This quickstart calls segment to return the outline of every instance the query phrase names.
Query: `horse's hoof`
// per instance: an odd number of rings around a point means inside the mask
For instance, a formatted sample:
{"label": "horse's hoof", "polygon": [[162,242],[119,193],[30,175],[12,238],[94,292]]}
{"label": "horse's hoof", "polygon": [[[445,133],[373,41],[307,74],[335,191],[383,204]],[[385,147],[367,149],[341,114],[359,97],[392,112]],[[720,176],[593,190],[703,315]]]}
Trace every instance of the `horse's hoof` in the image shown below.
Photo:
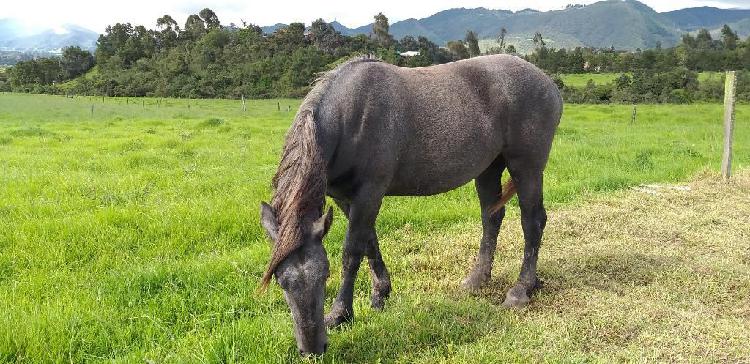
{"label": "horse's hoof", "polygon": [[461,284],[462,288],[468,291],[476,291],[480,289],[486,283],[490,280],[490,274],[485,274],[472,272],[463,280]]}
{"label": "horse's hoof", "polygon": [[373,292],[371,296],[371,307],[376,310],[383,310],[385,306],[385,303],[389,295],[389,294],[385,293],[381,293]]}
{"label": "horse's hoof", "polygon": [[353,321],[353,315],[348,313],[344,310],[333,310],[325,316],[324,321],[325,324],[328,329],[334,329],[344,324],[349,323]]}
{"label": "horse's hoof", "polygon": [[528,305],[530,299],[528,295],[527,290],[523,285],[518,284],[507,292],[505,302],[504,300],[503,306],[507,308],[522,308]]}

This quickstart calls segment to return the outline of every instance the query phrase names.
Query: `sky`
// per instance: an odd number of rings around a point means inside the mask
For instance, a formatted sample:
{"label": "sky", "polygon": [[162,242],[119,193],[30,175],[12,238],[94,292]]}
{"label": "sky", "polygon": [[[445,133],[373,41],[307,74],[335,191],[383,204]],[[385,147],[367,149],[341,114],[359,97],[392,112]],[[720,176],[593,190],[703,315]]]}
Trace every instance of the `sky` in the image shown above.
{"label": "sky", "polygon": [[[482,7],[493,9],[520,10],[527,8],[545,11],[564,8],[566,4],[573,3],[591,4],[596,0],[433,0],[429,1],[379,0],[364,1],[342,0],[323,1],[257,0],[137,0],[116,1],[67,0],[9,0],[0,7],[0,18],[16,18],[30,30],[56,28],[64,24],[79,25],[101,33],[106,26],[118,22],[128,22],[153,28],[158,17],[168,13],[182,25],[188,15],[207,7],[215,11],[223,24],[247,22],[263,26],[278,23],[303,22],[308,23],[320,17],[329,22],[336,20],[345,25],[352,28],[371,23],[375,14],[382,11],[392,23],[409,18],[423,18],[442,10],[461,7],[469,8]],[[724,8],[750,8],[750,0],[640,0],[658,11],[669,11],[688,7],[709,6]]]}

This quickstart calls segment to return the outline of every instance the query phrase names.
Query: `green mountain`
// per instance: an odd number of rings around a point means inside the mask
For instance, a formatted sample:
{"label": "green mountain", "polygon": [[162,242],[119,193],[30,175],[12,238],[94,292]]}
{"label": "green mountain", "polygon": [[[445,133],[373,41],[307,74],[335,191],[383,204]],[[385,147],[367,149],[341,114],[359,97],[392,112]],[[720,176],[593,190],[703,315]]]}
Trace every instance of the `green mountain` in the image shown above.
{"label": "green mountain", "polygon": [[74,25],[65,25],[54,29],[50,29],[29,35],[25,35],[18,30],[17,23],[10,21],[4,21],[0,20],[0,49],[19,51],[56,51],[64,47],[76,45],[86,49],[94,50],[99,34],[90,30]]}
{"label": "green mountain", "polygon": [[599,2],[585,7],[572,7],[564,10],[530,14],[521,14],[508,19],[508,23],[506,27],[510,33],[532,33],[539,31],[547,38],[553,39],[565,36],[569,36],[578,40],[585,45],[597,47],[614,47],[618,49],[652,48],[659,42],[665,45],[672,45],[677,43],[680,34],[672,22],[665,19],[652,9],[638,1],[630,0],[611,0]]}
{"label": "green mountain", "polygon": [[[444,44],[451,40],[463,39],[467,30],[474,30],[484,40],[483,44],[486,49],[491,46],[503,27],[508,31],[505,42],[515,45],[518,50],[529,49],[534,33],[541,32],[546,42],[555,47],[591,46],[600,48],[613,46],[618,49],[653,48],[660,42],[663,46],[672,46],[678,43],[681,35],[701,27],[712,29],[719,28],[725,23],[736,26],[742,36],[746,36],[747,21],[750,17],[750,10],[739,10],[708,8],[692,8],[660,14],[637,0],[606,0],[585,6],[578,5],[562,10],[543,12],[528,9],[516,12],[483,8],[446,10],[422,19],[409,19],[391,24],[390,32],[398,39],[406,35],[426,36],[438,44]],[[370,34],[372,24],[352,29],[337,24],[337,29],[346,35]]]}
{"label": "green mountain", "polygon": [[743,20],[750,19],[750,10],[730,9],[722,9],[711,7],[698,7],[679,10],[663,13],[664,16],[668,18],[677,25],[681,30],[692,31],[702,28],[712,29],[721,27],[725,24],[737,23]]}
{"label": "green mountain", "polygon": [[748,37],[750,37],[750,17],[743,19],[736,22],[730,23],[729,26],[735,31],[743,38]]}

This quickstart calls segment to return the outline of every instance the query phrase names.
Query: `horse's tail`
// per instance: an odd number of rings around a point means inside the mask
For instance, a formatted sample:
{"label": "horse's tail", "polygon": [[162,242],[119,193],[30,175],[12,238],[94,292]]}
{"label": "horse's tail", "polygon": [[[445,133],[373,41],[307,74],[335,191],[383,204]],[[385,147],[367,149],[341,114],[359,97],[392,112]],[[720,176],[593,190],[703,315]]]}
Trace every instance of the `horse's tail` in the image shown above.
{"label": "horse's tail", "polygon": [[490,208],[490,214],[495,214],[499,212],[515,194],[516,194],[517,190],[512,178],[503,185],[501,191],[500,200]]}

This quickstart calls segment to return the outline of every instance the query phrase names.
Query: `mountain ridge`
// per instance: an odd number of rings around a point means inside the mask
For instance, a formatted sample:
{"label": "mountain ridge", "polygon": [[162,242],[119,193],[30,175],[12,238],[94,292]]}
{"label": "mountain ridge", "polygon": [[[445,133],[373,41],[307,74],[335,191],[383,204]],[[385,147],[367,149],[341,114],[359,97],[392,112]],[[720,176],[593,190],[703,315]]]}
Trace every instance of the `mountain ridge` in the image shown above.
{"label": "mountain ridge", "polygon": [[[702,27],[712,30],[726,24],[731,25],[736,24],[742,37],[750,36],[745,20],[750,18],[750,10],[738,9],[722,9],[713,7],[687,8],[676,11],[659,13],[637,0],[606,0],[584,6],[575,6],[560,10],[553,10],[544,12],[525,10],[514,12],[506,10],[492,10],[484,8],[460,8],[448,9],[421,19],[408,19],[391,24],[391,32],[397,40],[406,35],[426,36],[438,44],[444,44],[451,40],[461,40],[469,29],[474,30],[484,40],[497,38],[502,27],[507,29],[507,38],[524,38],[538,31],[542,33],[548,43],[573,44],[602,48],[612,47],[629,50],[651,48],[657,45],[672,46],[678,43],[682,34],[691,32]],[[345,35],[369,34],[372,24],[355,28],[337,27]]]}
{"label": "mountain ridge", "polygon": [[68,24],[52,29],[46,29],[35,33],[29,34],[20,30],[20,26],[18,22],[12,19],[0,19],[0,50],[34,52],[38,51],[49,52],[54,52],[68,46],[78,46],[84,49],[92,50],[95,49],[99,34],[83,27],[72,24]]}
{"label": "mountain ridge", "polygon": [[[439,45],[445,45],[448,41],[463,39],[467,30],[474,30],[479,36],[485,49],[494,45],[502,27],[507,29],[506,43],[515,45],[517,49],[528,49],[534,33],[541,32],[546,42],[556,48],[582,46],[630,50],[650,48],[658,45],[671,46],[678,44],[681,34],[693,32],[700,28],[708,28],[714,35],[726,23],[744,37],[750,36],[750,9],[726,9],[704,6],[659,13],[637,0],[604,0],[588,5],[574,5],[561,10],[541,11],[527,9],[516,11],[479,8],[455,8],[443,10],[422,19],[411,18],[391,23],[390,31],[397,40],[407,35],[424,36]],[[31,35],[20,32],[20,24],[12,19],[0,19],[0,50],[38,51],[42,50],[53,51],[69,45],[77,45],[87,49],[95,49],[98,33],[73,25],[64,26],[65,33],[50,29]],[[332,26],[344,35],[371,34],[372,23],[351,29],[334,20]],[[274,25],[261,27],[268,35],[287,24],[279,23]]]}
{"label": "mountain ridge", "polygon": [[[410,18],[391,24],[390,31],[397,40],[405,36],[425,36],[439,45],[445,45],[448,41],[463,39],[467,30],[473,30],[488,44],[487,40],[496,39],[503,27],[508,31],[506,39],[520,39],[522,43],[529,43],[532,35],[538,31],[542,33],[546,42],[560,46],[585,46],[601,48],[613,48],[629,50],[652,48],[658,45],[671,46],[677,45],[682,35],[704,27],[714,32],[726,23],[736,30],[742,38],[750,36],[750,9],[724,9],[711,7],[688,8],[675,11],[659,13],[637,0],[605,0],[593,4],[543,12],[527,9],[519,11],[495,10],[484,8],[459,8],[447,9],[421,19]],[[371,34],[372,23],[351,29],[335,21],[334,27],[344,35]],[[274,29],[284,25],[278,23]]]}

